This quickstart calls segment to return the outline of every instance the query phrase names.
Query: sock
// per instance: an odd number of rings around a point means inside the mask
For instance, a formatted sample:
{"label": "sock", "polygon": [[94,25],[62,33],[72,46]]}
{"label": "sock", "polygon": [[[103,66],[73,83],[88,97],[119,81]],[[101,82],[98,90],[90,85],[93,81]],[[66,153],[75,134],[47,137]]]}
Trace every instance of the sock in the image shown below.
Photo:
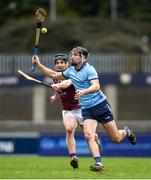
{"label": "sock", "polygon": [[94,158],[96,163],[97,164],[102,165],[101,158],[99,155],[98,157],[96,157]]}
{"label": "sock", "polygon": [[70,155],[72,159],[75,158],[77,159],[76,153],[71,153]]}
{"label": "sock", "polygon": [[131,135],[129,131],[126,129],[125,128],[126,136],[127,137],[129,137]]}

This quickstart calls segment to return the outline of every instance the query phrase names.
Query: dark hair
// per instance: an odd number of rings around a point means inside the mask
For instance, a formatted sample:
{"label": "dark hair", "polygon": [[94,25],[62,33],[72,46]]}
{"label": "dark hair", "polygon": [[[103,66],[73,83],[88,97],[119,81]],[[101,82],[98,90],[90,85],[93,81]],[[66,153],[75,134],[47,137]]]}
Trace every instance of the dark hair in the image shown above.
{"label": "dark hair", "polygon": [[66,54],[60,54],[62,53],[58,54],[55,55],[53,61],[54,59],[54,62],[55,64],[58,59],[60,60],[64,60],[62,61],[68,62],[68,58]]}
{"label": "dark hair", "polygon": [[75,50],[86,57],[87,59],[88,54],[88,50],[82,47],[78,46],[74,46],[72,50],[72,51]]}

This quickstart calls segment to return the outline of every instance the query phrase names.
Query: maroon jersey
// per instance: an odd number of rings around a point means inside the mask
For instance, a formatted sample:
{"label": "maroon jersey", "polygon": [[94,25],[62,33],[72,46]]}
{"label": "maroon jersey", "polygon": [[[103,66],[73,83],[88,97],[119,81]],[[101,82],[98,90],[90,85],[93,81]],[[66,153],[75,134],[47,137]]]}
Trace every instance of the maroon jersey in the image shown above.
{"label": "maroon jersey", "polygon": [[[80,108],[80,106],[79,101],[74,99],[75,91],[75,89],[73,85],[69,86],[68,88],[64,89],[62,89],[60,93],[59,91],[58,94],[60,97],[62,105],[63,110],[72,110]],[[54,80],[55,83],[59,83],[60,81],[58,80]]]}

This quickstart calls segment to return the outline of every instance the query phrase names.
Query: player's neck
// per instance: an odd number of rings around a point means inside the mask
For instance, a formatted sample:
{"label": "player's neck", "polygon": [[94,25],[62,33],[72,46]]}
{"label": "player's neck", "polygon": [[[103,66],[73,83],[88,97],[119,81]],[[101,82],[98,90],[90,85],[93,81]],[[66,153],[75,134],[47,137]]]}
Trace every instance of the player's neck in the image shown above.
{"label": "player's neck", "polygon": [[80,70],[82,66],[86,63],[86,61],[82,61],[82,62],[78,64],[75,66],[76,70]]}

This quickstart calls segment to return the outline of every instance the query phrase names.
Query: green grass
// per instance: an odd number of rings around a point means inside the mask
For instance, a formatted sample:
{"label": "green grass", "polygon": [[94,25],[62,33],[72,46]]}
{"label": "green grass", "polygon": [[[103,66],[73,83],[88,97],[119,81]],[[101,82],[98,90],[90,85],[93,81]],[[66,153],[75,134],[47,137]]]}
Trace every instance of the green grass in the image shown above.
{"label": "green grass", "polygon": [[94,160],[91,158],[79,158],[79,169],[73,170],[69,165],[70,158],[66,157],[55,157],[23,156],[0,156],[0,179],[56,179],[143,179],[147,179],[151,178],[151,158],[103,158],[104,164],[106,169],[103,173],[97,172],[91,172],[89,169],[89,165],[93,164]]}

